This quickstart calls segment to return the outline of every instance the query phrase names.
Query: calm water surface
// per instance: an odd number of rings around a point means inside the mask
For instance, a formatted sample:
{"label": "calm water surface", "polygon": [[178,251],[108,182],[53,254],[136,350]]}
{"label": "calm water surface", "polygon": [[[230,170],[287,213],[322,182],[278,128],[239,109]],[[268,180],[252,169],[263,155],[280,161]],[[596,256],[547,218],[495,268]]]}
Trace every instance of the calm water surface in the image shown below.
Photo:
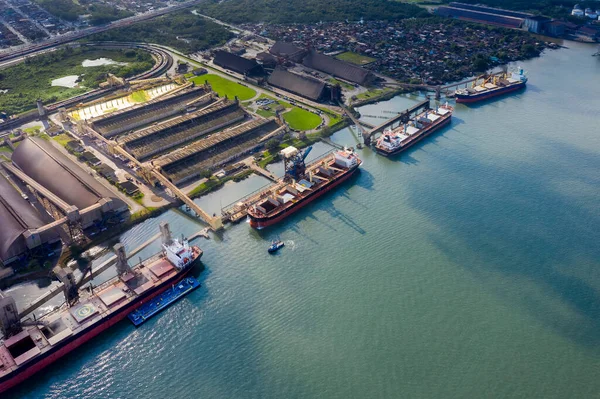
{"label": "calm water surface", "polygon": [[[568,47],[523,64],[531,80],[525,92],[478,106],[457,106],[453,126],[399,157],[390,160],[363,149],[364,169],[355,179],[272,230],[256,232],[243,222],[208,241],[198,241],[205,252],[202,288],[138,329],[124,322],[57,363],[6,398],[570,398],[600,398],[600,110],[600,59],[590,56],[596,48],[570,43]],[[241,185],[231,185],[201,200],[212,212],[267,183],[257,176]],[[412,105],[419,98],[401,97],[362,109],[363,114],[384,116]],[[129,249],[156,233],[159,220],[150,220],[122,236]],[[178,232],[189,235],[202,227],[184,214],[173,211],[161,216]],[[268,240],[279,236],[288,244],[277,256],[267,255]],[[338,143],[354,145],[353,133],[347,129],[332,137]],[[158,249],[158,243],[141,254],[146,257]]]}

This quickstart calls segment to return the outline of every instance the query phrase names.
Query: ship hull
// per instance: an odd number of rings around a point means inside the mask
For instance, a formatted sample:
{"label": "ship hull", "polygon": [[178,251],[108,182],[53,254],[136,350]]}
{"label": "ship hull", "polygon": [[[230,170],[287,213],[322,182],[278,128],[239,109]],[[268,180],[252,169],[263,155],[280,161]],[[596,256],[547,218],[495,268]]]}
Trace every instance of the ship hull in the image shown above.
{"label": "ship hull", "polygon": [[95,337],[104,331],[126,318],[128,314],[152,299],[183,279],[202,256],[198,256],[190,266],[162,283],[150,292],[145,293],[137,300],[132,302],[119,311],[103,320],[100,324],[89,326],[88,330],[71,338],[71,339],[45,354],[30,365],[16,371],[17,375],[7,375],[0,382],[0,394],[18,385],[45,368]]}
{"label": "ship hull", "polygon": [[345,174],[339,177],[327,185],[320,188],[309,196],[306,197],[289,208],[286,209],[275,215],[259,218],[249,215],[250,222],[250,226],[256,229],[262,229],[277,223],[296,212],[309,203],[310,203],[335,187],[347,180],[359,170],[360,163],[352,169],[348,170]]}
{"label": "ship hull", "polygon": [[388,151],[384,149],[377,147],[376,148],[377,153],[386,156],[391,156],[396,155],[410,148],[414,145],[435,132],[449,124],[451,120],[451,115],[445,119],[438,124],[431,126],[429,130],[426,131],[414,140],[404,146],[398,148],[392,151]]}
{"label": "ship hull", "polygon": [[460,94],[456,94],[456,103],[473,103],[486,100],[492,98],[506,94],[525,88],[527,82],[522,82],[509,86],[488,91],[481,93],[470,95]]}

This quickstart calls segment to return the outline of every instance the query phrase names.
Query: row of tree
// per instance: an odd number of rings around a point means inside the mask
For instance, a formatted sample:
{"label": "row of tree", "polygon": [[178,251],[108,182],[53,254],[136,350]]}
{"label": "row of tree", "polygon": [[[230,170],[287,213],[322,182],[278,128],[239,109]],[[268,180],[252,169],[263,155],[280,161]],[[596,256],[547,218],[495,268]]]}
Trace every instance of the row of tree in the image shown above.
{"label": "row of tree", "polygon": [[192,53],[223,44],[234,35],[222,26],[195,15],[188,11],[181,11],[123,28],[114,29],[89,37],[93,41],[127,41],[148,42],[165,45],[176,49],[184,53]]}
{"label": "row of tree", "polygon": [[356,21],[361,19],[368,20],[391,20],[430,15],[425,9],[411,4],[387,0],[335,0],[331,1],[313,0],[298,0],[290,1],[268,0],[231,0],[225,1],[211,0],[203,5],[203,13],[224,21],[235,23],[317,23],[321,21],[340,21],[349,20]]}
{"label": "row of tree", "polygon": [[111,5],[94,2],[87,4],[83,2],[78,2],[71,0],[37,0],[38,4],[52,14],[62,19],[69,21],[76,21],[81,15],[90,14],[89,22],[93,25],[101,25],[116,20],[128,17],[134,15],[130,11],[118,9],[117,7]]}

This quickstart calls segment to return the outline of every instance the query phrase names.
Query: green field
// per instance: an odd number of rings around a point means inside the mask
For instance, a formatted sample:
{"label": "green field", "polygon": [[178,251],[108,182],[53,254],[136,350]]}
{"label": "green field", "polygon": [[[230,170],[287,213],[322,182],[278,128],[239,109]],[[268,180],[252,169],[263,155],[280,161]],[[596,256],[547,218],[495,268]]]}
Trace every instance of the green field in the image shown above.
{"label": "green field", "polygon": [[146,102],[149,99],[145,90],[140,90],[133,92],[131,95],[131,99],[133,102],[140,103]]}
{"label": "green field", "polygon": [[28,127],[29,128],[24,128],[23,131],[29,135],[35,135],[39,134],[42,128],[41,124],[36,126]]}
{"label": "green field", "polygon": [[335,56],[337,59],[351,63],[357,65],[365,65],[376,61],[376,59],[348,51]]}
{"label": "green field", "polygon": [[364,100],[380,96],[386,93],[393,91],[392,89],[388,88],[385,88],[381,89],[372,89],[366,92],[357,94],[356,96],[358,101],[359,100]]}
{"label": "green field", "polygon": [[315,129],[321,123],[321,119],[319,115],[313,113],[296,107],[289,111],[284,113],[283,117],[292,129],[297,130],[303,131]]}
{"label": "green field", "polygon": [[73,138],[67,134],[66,133],[62,133],[52,138],[62,146],[65,147],[67,143],[73,140]]}
{"label": "green field", "polygon": [[236,95],[240,101],[246,101],[257,95],[256,91],[248,87],[242,85],[236,82],[222,77],[218,75],[211,74],[207,74],[200,76],[190,79],[190,80],[198,85],[202,85],[207,81],[209,82],[213,90],[221,96],[226,96],[230,99],[234,99]]}
{"label": "green field", "polygon": [[355,87],[347,83],[334,78],[330,78],[329,77],[328,82],[334,85],[338,84],[343,88],[349,90],[355,89],[353,88]]}
{"label": "green field", "polygon": [[[268,98],[273,100],[287,109],[291,109],[292,110],[286,111],[282,114],[284,119],[292,129],[302,131],[315,129],[321,122],[321,117],[315,113],[301,109],[291,104],[268,95],[263,94],[258,98]],[[274,109],[276,105],[272,104],[269,106],[273,109],[268,111],[259,109],[256,113],[266,118],[271,117],[275,115]]]}

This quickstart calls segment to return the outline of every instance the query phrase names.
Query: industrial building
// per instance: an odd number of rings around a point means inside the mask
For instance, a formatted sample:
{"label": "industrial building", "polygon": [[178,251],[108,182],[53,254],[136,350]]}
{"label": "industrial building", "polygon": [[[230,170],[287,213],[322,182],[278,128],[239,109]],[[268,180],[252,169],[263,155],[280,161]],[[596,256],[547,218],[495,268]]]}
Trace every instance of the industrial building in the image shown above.
{"label": "industrial building", "polygon": [[524,19],[533,16],[533,14],[524,12],[503,9],[479,5],[470,4],[458,2],[452,2],[448,4],[451,7],[463,9],[467,10],[471,10],[479,12],[504,16]]}
{"label": "industrial building", "polygon": [[274,119],[256,119],[194,142],[187,146],[158,159],[154,164],[159,167],[165,176],[175,184],[180,184],[190,179],[198,177],[204,170],[211,170],[235,159],[241,155],[251,152],[262,145],[267,138],[283,132],[285,128],[280,126]]}
{"label": "industrial building", "polygon": [[12,164],[3,163],[4,168],[16,178],[30,186],[38,194],[43,197],[64,215],[63,223],[76,223],[82,228],[86,228],[111,216],[128,210],[127,204],[113,192],[87,173],[78,165],[70,160],[50,143],[40,138],[30,137],[22,141],[12,155]]}
{"label": "industrial building", "polygon": [[351,82],[361,85],[367,85],[370,81],[374,80],[374,75],[369,71],[365,69],[337,59],[333,57],[327,56],[319,53],[315,50],[311,50],[304,58],[302,62],[304,66],[308,67]]}
{"label": "industrial building", "polygon": [[5,266],[18,260],[25,254],[36,249],[45,244],[51,244],[60,241],[58,233],[52,228],[47,229],[43,228],[48,224],[50,216],[41,214],[25,199],[21,195],[11,183],[0,173],[0,260]]}
{"label": "industrial building", "polygon": [[188,107],[193,103],[197,106],[201,106],[210,102],[211,98],[204,86],[193,86],[192,85],[173,91],[173,92],[146,102],[127,108],[94,118],[88,121],[93,129],[105,137],[109,138],[117,135],[174,115],[185,112]]}
{"label": "industrial building", "polygon": [[139,160],[145,160],[155,155],[164,153],[170,150],[200,137],[224,128],[245,118],[246,114],[237,102],[223,99],[207,107],[135,132],[124,137],[119,140],[128,152]]}
{"label": "industrial building", "polygon": [[441,16],[449,17],[468,21],[477,22],[498,26],[512,28],[522,28],[526,18],[532,17],[532,14],[499,9],[462,3],[453,2],[446,6],[442,6],[438,7],[436,13]]}
{"label": "industrial building", "polygon": [[307,53],[307,51],[290,43],[285,42],[281,41],[277,41],[269,50],[272,55],[286,59],[296,63],[301,63],[303,59]]}
{"label": "industrial building", "polygon": [[316,79],[292,73],[282,68],[276,68],[267,80],[270,85],[304,97],[314,101],[318,101],[326,97],[326,84],[323,82]]}
{"label": "industrial building", "polygon": [[252,60],[221,50],[217,50],[214,54],[213,63],[224,68],[246,76],[258,76],[264,74],[264,71],[261,65],[256,62],[256,60]]}

